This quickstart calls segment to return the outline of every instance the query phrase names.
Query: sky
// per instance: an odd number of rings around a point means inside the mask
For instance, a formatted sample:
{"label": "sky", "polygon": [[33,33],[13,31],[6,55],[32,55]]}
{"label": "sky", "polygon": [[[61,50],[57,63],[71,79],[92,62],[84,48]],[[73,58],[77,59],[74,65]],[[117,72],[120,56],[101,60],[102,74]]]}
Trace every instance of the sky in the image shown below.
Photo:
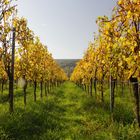
{"label": "sky", "polygon": [[28,21],[28,25],[30,29],[34,31],[35,35],[39,37],[42,43],[47,46],[50,53],[52,53],[53,57],[56,59],[81,59],[88,46],[89,42],[93,40],[94,31],[95,32],[99,31],[95,22],[98,16],[105,16],[103,15],[111,16],[111,12],[116,3],[115,0],[18,0],[18,15],[21,17],[25,17]]}

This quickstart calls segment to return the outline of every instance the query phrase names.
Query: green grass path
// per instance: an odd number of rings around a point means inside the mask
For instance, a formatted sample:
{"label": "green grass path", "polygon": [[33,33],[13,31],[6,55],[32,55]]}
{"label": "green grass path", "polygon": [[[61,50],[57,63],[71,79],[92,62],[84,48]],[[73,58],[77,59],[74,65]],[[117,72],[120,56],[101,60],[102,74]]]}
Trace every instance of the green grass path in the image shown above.
{"label": "green grass path", "polygon": [[[23,97],[21,96],[17,97],[15,101],[15,114],[11,115],[5,111],[8,106],[7,104],[0,104],[0,140],[109,140],[118,139],[122,140],[131,139],[139,139],[140,134],[138,128],[133,126],[132,124],[124,125],[119,121],[117,119],[113,122],[110,121],[110,118],[108,104],[103,105],[103,104],[94,100],[94,97],[92,98],[86,95],[87,94],[74,84],[70,82],[66,82],[59,87],[55,89],[46,97],[41,101],[39,97],[39,89],[38,92],[38,101],[35,103],[33,103],[33,94],[28,94],[27,103],[28,101],[26,110],[24,109],[23,104]],[[28,90],[29,93],[33,90]]]}

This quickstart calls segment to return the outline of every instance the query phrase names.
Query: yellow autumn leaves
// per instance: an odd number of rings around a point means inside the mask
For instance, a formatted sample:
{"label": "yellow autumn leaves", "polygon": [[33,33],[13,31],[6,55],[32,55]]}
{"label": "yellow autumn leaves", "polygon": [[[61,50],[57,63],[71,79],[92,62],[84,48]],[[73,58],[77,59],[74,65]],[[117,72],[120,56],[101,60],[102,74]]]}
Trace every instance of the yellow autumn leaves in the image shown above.
{"label": "yellow autumn leaves", "polygon": [[15,63],[15,80],[17,80],[22,77],[23,77],[27,80],[33,81],[33,80],[45,82],[50,80],[53,81],[62,81],[67,80],[67,77],[65,73],[58,65],[55,61],[52,56],[48,51],[46,46],[41,43],[40,40],[28,26],[28,22],[27,21],[24,17],[20,18],[15,15],[16,12],[15,5],[12,5],[12,2],[14,2],[14,0],[1,0],[0,4],[1,16],[0,14],[1,19],[0,26],[0,33],[1,31],[0,42],[1,46],[0,47],[0,79],[4,78],[8,80],[8,75],[9,69],[11,65],[11,39],[12,35],[11,35],[13,26],[15,28],[16,36],[15,38],[16,42]]}
{"label": "yellow autumn leaves", "polygon": [[140,30],[139,26],[140,16],[140,0],[118,0],[116,7],[114,9],[111,20],[105,16],[101,17],[101,15],[96,22],[97,22],[99,29],[99,34],[94,40],[94,42],[90,43],[86,53],[85,54],[83,58],[77,65],[71,77],[71,80],[77,83],[81,82],[82,80],[82,84],[87,84],[87,85],[91,84],[89,82],[91,78],[96,79],[100,81],[104,79],[109,80],[110,75],[114,78],[119,80],[124,81],[128,80],[131,76],[134,77],[140,78],[140,43],[139,45],[140,39]]}

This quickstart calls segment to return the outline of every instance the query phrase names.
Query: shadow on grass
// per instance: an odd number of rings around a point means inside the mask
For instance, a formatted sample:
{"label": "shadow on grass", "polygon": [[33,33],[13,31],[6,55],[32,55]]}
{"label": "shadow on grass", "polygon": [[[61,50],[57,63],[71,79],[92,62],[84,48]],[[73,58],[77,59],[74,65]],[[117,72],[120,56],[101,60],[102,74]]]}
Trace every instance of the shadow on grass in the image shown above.
{"label": "shadow on grass", "polygon": [[[0,98],[0,103],[2,104],[8,102],[9,98],[9,94],[7,93],[6,93],[2,95],[1,93]],[[15,89],[14,94],[14,98],[18,98],[23,97],[23,90],[21,89]],[[27,90],[27,94],[26,92],[27,95],[30,94],[30,91]]]}
{"label": "shadow on grass", "polygon": [[[104,132],[109,126],[112,122],[108,123],[109,121],[109,101],[105,101],[105,103],[101,103],[93,98],[86,98],[85,94],[82,94],[80,89],[75,89],[71,90],[66,93],[67,86],[65,86],[64,89],[60,87],[59,89],[54,91],[50,93],[47,99],[42,101],[38,101],[35,103],[31,102],[27,107],[26,110],[21,109],[19,103],[19,108],[16,108],[14,114],[11,115],[7,113],[0,115],[0,140],[39,140],[57,140],[69,138],[70,139],[81,139],[81,137],[85,136],[84,140],[86,140],[87,136],[94,136],[93,132],[94,133],[98,134],[98,131]],[[120,123],[127,124],[133,122],[133,114],[131,109],[126,109],[126,105],[120,103],[116,103],[114,113],[114,121],[119,124]],[[103,140],[105,135],[108,139],[110,132],[103,134]],[[17,97],[24,96],[20,90]],[[113,130],[116,132],[119,131],[117,127]],[[63,104],[66,100],[67,98],[68,104]],[[111,127],[110,129],[111,132],[113,131]],[[71,87],[71,83],[68,87]],[[76,137],[80,136],[80,138]],[[75,102],[75,107],[74,105]]]}
{"label": "shadow on grass", "polygon": [[[101,116],[105,117],[105,114],[110,114],[110,105],[109,101],[105,101],[104,103],[100,102],[99,101],[92,98],[86,98],[88,99],[84,99],[82,105],[81,111],[85,111],[89,113],[91,117],[92,117],[96,112],[97,116],[101,117]],[[113,120],[119,122],[117,123],[121,123],[125,125],[128,124],[132,124],[135,118],[135,116],[132,108],[126,107],[126,104],[121,103],[117,102],[115,104],[113,116]]]}
{"label": "shadow on grass", "polygon": [[0,95],[0,103],[2,104],[8,102],[9,96],[6,94],[2,95]]}
{"label": "shadow on grass", "polygon": [[39,102],[35,103],[37,104],[32,104],[26,111],[20,108],[16,108],[16,113],[15,111],[13,115],[7,114],[5,115],[0,117],[1,122],[0,123],[0,139],[4,139],[6,138],[12,140],[27,140],[32,139],[39,140],[44,136],[46,136],[44,137],[48,139],[46,140],[59,139],[66,136],[65,135],[63,132],[67,132],[65,130],[70,124],[70,120],[66,119],[62,117],[65,110],[63,107],[61,107],[58,105],[51,102],[49,102],[46,104]]}

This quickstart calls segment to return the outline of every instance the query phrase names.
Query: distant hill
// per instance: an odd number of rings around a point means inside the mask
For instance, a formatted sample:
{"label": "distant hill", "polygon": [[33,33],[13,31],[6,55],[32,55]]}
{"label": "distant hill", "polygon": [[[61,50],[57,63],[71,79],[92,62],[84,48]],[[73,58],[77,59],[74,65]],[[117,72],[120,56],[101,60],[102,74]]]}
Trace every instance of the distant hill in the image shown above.
{"label": "distant hill", "polygon": [[75,68],[76,64],[80,59],[55,59],[58,64],[59,64],[61,68],[63,68],[69,77],[70,77],[71,73],[72,73],[74,68]]}

